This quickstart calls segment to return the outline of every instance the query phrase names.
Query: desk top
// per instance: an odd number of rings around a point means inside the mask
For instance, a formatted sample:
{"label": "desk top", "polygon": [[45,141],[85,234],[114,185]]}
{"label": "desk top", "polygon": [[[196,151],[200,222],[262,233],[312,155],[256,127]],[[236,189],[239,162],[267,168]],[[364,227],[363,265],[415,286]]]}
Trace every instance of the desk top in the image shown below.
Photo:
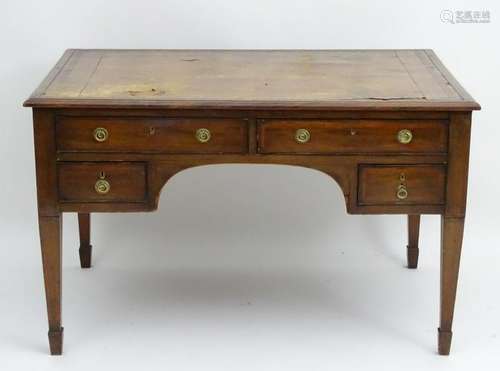
{"label": "desk top", "polygon": [[87,50],[71,49],[66,51],[59,61],[39,87],[26,102],[24,106],[37,107],[178,108],[213,109],[254,109],[393,110],[473,110],[481,108],[444,67],[432,50]]}

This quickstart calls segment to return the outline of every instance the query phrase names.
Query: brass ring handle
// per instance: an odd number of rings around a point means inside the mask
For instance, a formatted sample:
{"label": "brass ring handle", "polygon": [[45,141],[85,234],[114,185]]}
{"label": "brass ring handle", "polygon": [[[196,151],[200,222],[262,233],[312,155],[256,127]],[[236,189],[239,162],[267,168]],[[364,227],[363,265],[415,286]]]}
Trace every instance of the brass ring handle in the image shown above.
{"label": "brass ring handle", "polygon": [[103,195],[108,193],[110,190],[110,183],[107,181],[103,179],[98,179],[100,180],[97,180],[94,187],[96,192]]}
{"label": "brass ring handle", "polygon": [[99,127],[95,129],[93,133],[93,138],[94,136],[95,141],[99,142],[103,142],[107,140],[109,135],[107,130],[105,128]]}
{"label": "brass ring handle", "polygon": [[201,143],[207,143],[211,138],[211,133],[209,129],[203,128],[199,128],[196,132],[195,136],[197,140]]}
{"label": "brass ring handle", "polygon": [[398,132],[397,137],[398,141],[402,144],[408,144],[412,141],[413,137],[413,135],[411,131],[407,129],[403,129]]}
{"label": "brass ring handle", "polygon": [[396,197],[400,200],[405,200],[408,196],[408,191],[405,185],[399,185],[396,193]]}
{"label": "brass ring handle", "polygon": [[309,141],[311,137],[310,132],[306,129],[300,128],[302,129],[298,129],[295,134],[295,139],[297,143],[303,144],[309,142]]}

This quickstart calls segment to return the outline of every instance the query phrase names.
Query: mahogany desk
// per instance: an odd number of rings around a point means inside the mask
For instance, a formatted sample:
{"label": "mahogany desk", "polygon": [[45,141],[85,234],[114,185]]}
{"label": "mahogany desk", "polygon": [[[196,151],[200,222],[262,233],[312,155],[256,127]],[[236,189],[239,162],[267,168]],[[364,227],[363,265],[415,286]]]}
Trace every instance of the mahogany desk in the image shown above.
{"label": "mahogany desk", "polygon": [[417,268],[420,214],[441,214],[441,304],[438,349],[440,354],[449,354],[452,335],[452,325],[466,204],[471,112],[480,108],[451,75],[431,50],[230,51],[190,50],[68,50],[24,105],[33,109],[39,225],[48,314],[50,351],[61,355],[63,329],[61,325],[61,212],[77,212],[79,222],[81,267],[91,267],[90,213],[154,211],[157,207],[160,192],[170,177],[186,168],[210,164],[233,163],[279,164],[314,168],[327,174],[339,184],[345,198],[347,212],[353,214],[408,214],[408,268]]}

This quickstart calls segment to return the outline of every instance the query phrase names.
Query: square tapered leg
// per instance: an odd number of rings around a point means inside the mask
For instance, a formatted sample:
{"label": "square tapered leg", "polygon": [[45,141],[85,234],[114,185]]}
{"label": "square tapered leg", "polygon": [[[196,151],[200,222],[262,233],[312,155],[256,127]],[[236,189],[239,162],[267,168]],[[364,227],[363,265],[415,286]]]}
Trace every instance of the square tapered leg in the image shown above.
{"label": "square tapered leg", "polygon": [[80,240],[80,244],[79,253],[81,268],[91,268],[92,249],[92,245],[90,243],[90,214],[86,213],[78,213],[79,234]]}
{"label": "square tapered leg", "polygon": [[408,234],[407,257],[407,264],[408,268],[416,269],[418,265],[419,251],[419,233],[420,219],[420,215],[408,215]]}
{"label": "square tapered leg", "polygon": [[49,338],[50,350],[52,355],[58,355],[62,354],[63,335],[63,329],[61,325],[61,304],[62,282],[62,259],[61,244],[62,220],[61,216],[51,216],[49,217],[39,217],[39,223],[43,268],[47,306],[49,329]]}

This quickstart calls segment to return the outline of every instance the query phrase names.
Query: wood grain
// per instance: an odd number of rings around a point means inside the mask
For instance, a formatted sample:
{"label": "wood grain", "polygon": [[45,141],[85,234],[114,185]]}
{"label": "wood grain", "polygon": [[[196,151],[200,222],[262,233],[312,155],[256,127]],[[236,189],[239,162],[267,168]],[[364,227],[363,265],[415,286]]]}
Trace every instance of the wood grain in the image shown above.
{"label": "wood grain", "polygon": [[[359,205],[394,205],[403,204],[436,205],[444,204],[445,198],[445,167],[438,165],[410,165],[406,166],[382,165],[378,165],[372,166],[362,165],[359,170],[358,201]],[[402,183],[408,191],[408,197],[402,200],[398,199],[396,195],[398,188]],[[404,175],[405,181],[401,180],[401,175]]]}
{"label": "wood grain", "polygon": [[[434,53],[428,50],[321,50],[277,51],[153,50],[68,50],[24,105],[33,107],[33,118],[39,222],[49,324],[49,341],[52,354],[61,354],[63,331],[61,320],[61,248],[62,212],[79,212],[81,267],[91,266],[90,213],[152,211],[158,208],[160,195],[171,178],[188,168],[219,164],[249,164],[298,166],[322,172],[337,184],[331,189],[341,193],[349,214],[408,214],[408,267],[417,267],[420,214],[438,214],[442,215],[441,260],[441,307],[438,348],[440,354],[449,354],[466,203],[471,117],[471,111],[480,107],[442,64]],[[301,144],[295,142],[295,131],[300,128],[310,130],[311,141]],[[194,134],[199,127],[209,129],[212,137],[206,144],[197,141]],[[409,129],[414,136],[410,144],[402,144],[396,140],[400,129]],[[93,130],[103,126],[110,134],[105,142],[94,141]],[[96,193],[95,182],[103,178],[111,184],[107,194]],[[402,184],[408,192],[407,198],[397,197],[396,192]],[[307,195],[314,193],[312,185],[303,184]]]}
{"label": "wood grain", "polygon": [[446,215],[450,217],[465,217],[467,195],[469,156],[471,128],[471,113],[454,113],[450,115],[449,134],[449,153],[446,196],[447,198]]}
{"label": "wood grain", "polygon": [[344,109],[430,109],[468,110],[479,109],[479,105],[468,97],[460,96],[461,89],[456,81],[448,81],[435,62],[436,57],[430,58],[427,50],[189,50],[73,50],[64,56],[64,65],[58,67],[51,81],[38,90],[25,102],[25,106],[71,107],[85,106],[91,107],[147,106],[151,107],[238,108],[248,107],[273,109],[297,107]]}
{"label": "wood grain", "polygon": [[441,219],[441,274],[440,297],[440,325],[438,329],[438,352],[442,355],[448,355],[451,347],[452,333],[452,328],[458,279],[464,227],[467,195],[468,168],[470,143],[471,113],[453,113],[450,117],[449,142],[449,164],[447,168],[446,203],[445,211]]}
{"label": "wood grain", "polygon": [[[110,152],[132,152],[181,153],[246,153],[248,149],[248,129],[246,120],[231,118],[195,118],[131,117],[75,117],[59,116],[57,120],[56,128],[57,146],[58,151],[87,151]],[[103,142],[97,142],[93,136],[93,131],[100,127],[105,128],[109,134],[109,139]],[[201,144],[196,138],[196,131],[201,128],[207,128],[211,134],[210,141]]]}
{"label": "wood grain", "polygon": [[[96,162],[94,163],[59,163],[58,169],[59,185],[59,200],[62,202],[144,202],[147,196],[146,175],[145,163],[130,163]],[[101,194],[97,193],[94,187],[97,180],[101,178],[101,174],[104,174],[104,179],[110,183],[110,191],[106,194]]]}
{"label": "wood grain", "polygon": [[[399,154],[410,153],[443,153],[447,151],[447,121],[443,120],[367,120],[309,120],[272,119],[259,121],[259,153],[266,153],[329,154],[342,153],[395,153]],[[401,144],[397,138],[398,132],[403,129],[408,129],[414,134],[411,142],[407,144]],[[298,143],[295,139],[295,134],[298,129],[305,129],[310,132],[311,138],[308,143]]]}
{"label": "wood grain", "polygon": [[57,179],[56,160],[55,126],[54,113],[52,110],[42,109],[33,109],[33,121],[36,177],[38,212],[39,216],[58,216],[59,212],[57,208]]}

